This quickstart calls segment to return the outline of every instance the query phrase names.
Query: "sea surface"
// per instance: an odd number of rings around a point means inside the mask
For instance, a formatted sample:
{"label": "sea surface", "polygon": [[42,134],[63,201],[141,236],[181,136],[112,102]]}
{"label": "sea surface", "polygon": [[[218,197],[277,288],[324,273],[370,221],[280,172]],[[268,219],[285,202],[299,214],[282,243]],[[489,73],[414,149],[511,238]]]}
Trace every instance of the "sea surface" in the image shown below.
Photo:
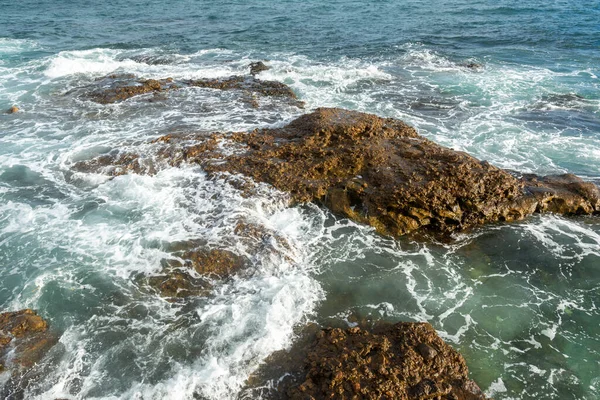
{"label": "sea surface", "polygon": [[[300,327],[312,321],[325,325],[362,318],[392,321],[429,321],[441,336],[465,356],[473,378],[489,396],[499,399],[600,399],[600,217],[533,216],[522,222],[487,226],[455,237],[451,243],[419,243],[408,239],[392,240],[310,203],[289,208],[286,195],[266,185],[248,199],[226,180],[210,180],[198,166],[164,169],[152,176],[131,174],[110,178],[101,174],[73,172],[72,164],[121,148],[142,154],[151,140],[169,133],[252,130],[257,127],[281,126],[297,116],[321,106],[340,107],[403,119],[430,139],[505,168],[541,174],[570,172],[600,184],[600,0],[517,0],[239,1],[0,0],[0,111],[17,104],[21,112],[0,115],[0,311],[36,308],[62,337],[38,367],[41,374],[22,395],[28,399],[221,399],[254,398],[244,387],[246,380],[272,352],[291,346]],[[107,74],[131,73],[141,78],[200,79],[248,73],[248,63],[262,60],[272,67],[257,77],[287,83],[307,105],[305,111],[276,98],[261,98],[255,110],[239,92],[191,87],[170,93],[165,100],[143,95],[117,104],[99,105],[80,95]],[[217,284],[211,296],[170,303],[140,283],[159,273],[173,243],[200,239],[215,248],[228,249],[251,260],[250,273]],[[284,239],[250,243],[237,237],[233,227],[240,217]]]}

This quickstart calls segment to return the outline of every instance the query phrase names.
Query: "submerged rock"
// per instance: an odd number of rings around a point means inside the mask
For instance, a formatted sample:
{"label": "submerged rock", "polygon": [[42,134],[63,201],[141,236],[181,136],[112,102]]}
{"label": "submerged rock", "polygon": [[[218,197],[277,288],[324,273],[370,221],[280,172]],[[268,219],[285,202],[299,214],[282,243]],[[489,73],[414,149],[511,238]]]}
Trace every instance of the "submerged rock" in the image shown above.
{"label": "submerged rock", "polygon": [[[267,399],[409,399],[482,400],[486,398],[475,382],[469,379],[467,366],[463,357],[440,338],[429,323],[404,323],[393,324],[381,323],[370,331],[357,327],[344,329],[336,328],[327,328],[312,334],[309,340],[303,339],[289,351],[277,353],[251,380],[251,386],[259,389],[249,389]],[[283,360],[289,362],[285,371],[270,368],[269,363]],[[265,389],[265,380],[274,381],[270,389]],[[273,372],[284,377],[267,376]]]}
{"label": "submerged rock", "polygon": [[190,86],[216,89],[223,90],[240,90],[251,93],[272,97],[280,97],[292,99],[297,99],[296,95],[289,86],[277,81],[268,81],[256,79],[252,76],[233,76],[226,78],[204,79],[188,81]]}
{"label": "submerged rock", "polygon": [[483,69],[484,67],[484,65],[480,63],[474,62],[467,62],[459,65],[470,70],[477,71],[479,71]]}
{"label": "submerged rock", "polygon": [[139,155],[134,153],[115,150],[107,154],[104,154],[90,160],[78,161],[72,165],[72,169],[78,172],[93,173],[101,173],[112,176],[118,176],[133,172],[139,174],[146,174],[153,175],[156,171],[150,159],[141,159]]}
{"label": "submerged rock", "polygon": [[13,105],[11,108],[6,111],[9,114],[13,114],[19,112],[19,108],[18,107]]}
{"label": "submerged rock", "polygon": [[44,320],[34,311],[29,309],[13,312],[0,313],[0,372],[7,370],[15,374],[22,372],[34,366],[57,341],[58,338],[48,330],[48,323]]}

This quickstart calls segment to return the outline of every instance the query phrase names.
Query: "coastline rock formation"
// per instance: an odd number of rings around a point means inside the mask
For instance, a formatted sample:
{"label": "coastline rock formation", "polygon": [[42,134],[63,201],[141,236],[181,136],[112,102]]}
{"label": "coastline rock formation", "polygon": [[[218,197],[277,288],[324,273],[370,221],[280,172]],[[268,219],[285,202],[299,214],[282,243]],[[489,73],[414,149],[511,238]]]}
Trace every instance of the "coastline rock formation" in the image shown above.
{"label": "coastline rock formation", "polygon": [[0,372],[7,370],[17,370],[31,367],[40,360],[47,350],[56,343],[57,337],[51,334],[48,330],[48,323],[44,320],[34,311],[29,309],[13,312],[0,313]]}
{"label": "coastline rock formation", "polygon": [[[198,163],[210,174],[225,172],[244,175],[258,182],[264,182],[290,194],[293,202],[318,202],[337,214],[374,227],[379,233],[396,237],[416,231],[443,236],[487,223],[517,221],[537,212],[550,212],[568,215],[596,214],[600,212],[600,192],[594,184],[569,174],[542,177],[530,174],[522,175],[495,167],[470,155],[441,146],[421,136],[411,127],[399,120],[341,109],[321,108],[298,118],[282,128],[257,129],[249,133],[241,133],[182,136],[168,135],[153,141],[160,147],[157,157],[174,167],[186,163]],[[119,154],[74,165],[79,170],[93,169],[97,166],[123,172],[152,171],[133,155]],[[225,140],[228,150],[237,149],[234,153],[223,154],[222,145]]]}
{"label": "coastline rock formation", "polygon": [[120,102],[136,96],[151,93],[156,97],[160,97],[170,91],[188,87],[196,87],[223,90],[239,90],[248,97],[248,102],[257,108],[258,106],[255,96],[275,97],[288,99],[295,105],[302,108],[304,103],[298,100],[296,95],[289,86],[277,81],[269,81],[257,79],[255,75],[262,71],[270,69],[263,62],[250,63],[250,76],[232,76],[224,78],[209,78],[194,80],[180,80],[176,81],[172,78],[156,79],[139,79],[130,74],[114,74],[98,79],[95,86],[101,86],[85,96],[99,104],[108,104]]}
{"label": "coastline rock formation", "polygon": [[254,62],[249,65],[250,69],[250,73],[253,77],[254,76],[263,71],[269,70],[271,68],[270,67],[266,65],[261,61],[257,61],[259,62]]}
{"label": "coastline rock formation", "polygon": [[146,278],[146,283],[157,291],[163,297],[169,299],[186,298],[192,296],[206,296],[212,291],[214,281],[224,280],[240,272],[249,263],[245,259],[229,251],[220,249],[208,249],[201,247],[194,248],[193,243],[183,242],[178,245],[173,254],[177,259],[163,260],[163,269],[160,274]]}
{"label": "coastline rock formation", "polygon": [[207,171],[239,173],[270,184],[283,191],[289,192],[295,202],[314,201],[325,205],[334,212],[359,222],[372,225],[382,234],[398,236],[420,229],[436,234],[447,234],[491,222],[520,220],[535,212],[551,212],[569,215],[599,213],[600,209],[600,192],[596,186],[571,174],[541,177],[534,175],[517,176],[464,153],[446,148],[418,135],[413,128],[398,120],[347,110],[322,108],[300,117],[283,128],[256,130],[248,134],[233,134],[228,138],[245,147],[243,153],[226,156],[216,162],[206,162],[206,154],[192,147],[194,154],[183,151],[186,161],[201,163]]}
{"label": "coastline rock formation", "polygon": [[264,379],[275,380],[273,389],[260,390],[261,398],[303,400],[328,399],[403,399],[482,400],[486,399],[476,383],[469,379],[467,366],[463,357],[440,338],[430,324],[401,322],[396,324],[381,323],[370,331],[356,327],[344,329],[330,328],[319,330],[307,344],[296,345],[288,352],[281,352],[273,357],[272,362],[279,362],[281,357],[285,358],[287,353],[296,352],[289,371],[278,370],[278,374],[285,373],[284,377],[265,377],[265,365],[254,378],[251,386],[265,388]]}

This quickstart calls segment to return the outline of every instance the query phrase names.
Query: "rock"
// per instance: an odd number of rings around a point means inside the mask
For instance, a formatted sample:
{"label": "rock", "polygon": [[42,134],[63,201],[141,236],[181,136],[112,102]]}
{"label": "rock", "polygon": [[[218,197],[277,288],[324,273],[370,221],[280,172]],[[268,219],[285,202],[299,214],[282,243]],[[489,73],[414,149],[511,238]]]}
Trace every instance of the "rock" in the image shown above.
{"label": "rock", "polygon": [[425,343],[420,343],[417,347],[418,351],[425,360],[430,360],[434,359],[437,354],[437,351],[432,347]]}
{"label": "rock", "polygon": [[209,295],[212,289],[211,283],[206,280],[192,276],[189,272],[184,269],[167,268],[162,271],[160,275],[148,277],[146,283],[150,286],[157,290],[160,296],[168,299],[185,298],[192,296],[205,296]]}
{"label": "rock", "polygon": [[246,152],[227,156],[215,163],[210,163],[196,154],[196,158],[208,172],[223,172],[240,173],[290,193],[295,202],[315,201],[324,204],[334,212],[362,223],[370,224],[383,234],[398,236],[420,229],[435,234],[447,234],[491,222],[520,220],[535,212],[555,212],[565,214],[591,214],[600,211],[600,194],[596,186],[572,175],[549,177],[525,176],[521,178],[462,152],[458,152],[438,145],[418,135],[414,129],[400,121],[342,109],[318,109],[312,113],[300,117],[283,128],[256,130],[248,134],[233,134],[228,138],[246,146]]}
{"label": "rock", "polygon": [[[170,90],[179,88],[173,82],[172,78],[168,78],[159,80],[153,79],[142,80],[130,85],[128,84],[124,85],[118,84],[105,89],[97,90],[93,91],[89,96],[92,100],[102,104],[107,104],[122,101],[138,95],[154,92],[158,92]],[[122,77],[115,75],[104,78],[104,80],[111,79],[118,79]]]}
{"label": "rock", "polygon": [[151,160],[141,158],[138,154],[116,150],[107,153],[90,160],[80,161],[73,164],[71,168],[77,172],[94,173],[101,173],[112,176],[119,176],[129,173],[146,174],[153,175],[156,171],[155,167]]}
{"label": "rock", "polygon": [[233,76],[226,78],[204,79],[188,81],[189,86],[217,89],[222,90],[242,90],[252,94],[257,94],[270,97],[282,97],[297,100],[296,94],[286,85],[277,81],[266,81],[257,79],[253,77]]}
{"label": "rock", "polygon": [[[275,387],[271,390],[259,393],[266,399],[390,399],[440,399],[481,400],[486,399],[475,382],[469,379],[467,366],[462,356],[442,340],[429,323],[400,323],[396,324],[380,323],[369,331],[358,327],[345,329],[335,328],[326,328],[312,335],[312,341],[303,340],[289,351],[293,356],[286,357],[278,356],[273,361],[285,360],[291,362],[286,372],[269,368],[269,362],[250,380],[253,387],[265,387],[265,379],[271,380]],[[423,345],[435,352],[435,357],[426,359],[422,356]],[[276,372],[289,378],[283,379],[261,375],[262,371]],[[299,353],[303,355],[302,361],[293,365]]]}
{"label": "rock", "polygon": [[250,69],[250,75],[254,76],[263,71],[269,70],[271,68],[263,63],[263,62],[259,61],[258,62],[254,62],[249,65]]}
{"label": "rock", "polygon": [[13,114],[19,112],[19,108],[18,107],[13,105],[10,109],[7,110],[8,115],[9,114]]}
{"label": "rock", "polygon": [[246,259],[226,250],[218,249],[208,249],[204,247],[199,247],[193,242],[182,242],[172,245],[174,259],[163,260],[163,269],[159,275],[148,277],[145,283],[157,290],[160,295],[168,299],[184,298],[192,296],[208,296],[212,290],[215,281],[223,281],[242,271],[249,264]]}
{"label": "rock", "polygon": [[34,311],[29,309],[13,312],[7,312],[0,314],[0,364],[3,369],[7,369],[15,372],[24,369],[30,368],[38,362],[43,356],[57,341],[57,337],[48,331],[48,323],[44,320]]}
{"label": "rock", "polygon": [[[417,231],[432,235],[445,237],[454,232],[463,231],[485,223],[518,221],[535,212],[551,212],[569,215],[595,214],[600,212],[600,192],[596,186],[571,174],[551,176],[522,175],[500,169],[467,154],[444,147],[418,135],[413,128],[398,120],[348,110],[322,108],[298,118],[282,128],[258,129],[248,133],[176,136],[168,135],[155,141],[160,147],[158,157],[173,167],[185,163],[198,163],[211,175],[240,174],[258,182],[264,182],[290,194],[293,202],[318,202],[337,214],[374,227],[380,234],[398,236]],[[119,162],[120,170],[136,172],[134,159]],[[241,84],[247,80],[217,81],[224,86]],[[102,162],[91,160],[90,164]]]}
{"label": "rock", "polygon": [[599,211],[600,197],[597,186],[590,182],[585,182],[580,178],[572,174],[553,175],[541,177],[527,173],[522,179],[525,185],[525,190],[527,194],[537,200],[536,212],[550,212],[569,215],[580,215],[591,214]]}
{"label": "rock", "polygon": [[[135,76],[128,74],[112,75],[101,78],[97,81],[97,86],[102,86],[83,96],[101,104],[108,104],[123,101],[138,95],[153,93],[154,97],[150,101],[164,100],[166,93],[186,87],[197,87],[224,90],[237,90],[242,92],[246,100],[252,107],[257,108],[259,104],[255,96],[262,96],[284,98],[292,101],[292,104],[298,107],[303,107],[304,103],[298,100],[296,94],[285,84],[275,81],[265,81],[257,79],[253,76],[233,76],[225,78],[204,79],[180,81],[176,81],[171,78],[159,79],[136,80]],[[258,71],[268,67],[261,63],[263,67],[254,65],[254,70]]]}
{"label": "rock", "polygon": [[469,62],[461,64],[460,64],[461,66],[474,71],[479,71],[484,68],[483,64],[475,62]]}

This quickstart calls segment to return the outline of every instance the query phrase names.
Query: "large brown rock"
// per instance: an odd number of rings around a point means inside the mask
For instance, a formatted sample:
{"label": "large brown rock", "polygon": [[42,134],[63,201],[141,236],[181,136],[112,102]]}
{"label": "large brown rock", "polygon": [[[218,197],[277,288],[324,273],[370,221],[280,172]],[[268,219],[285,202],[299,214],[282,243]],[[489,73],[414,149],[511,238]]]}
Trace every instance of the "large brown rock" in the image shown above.
{"label": "large brown rock", "polygon": [[[335,213],[372,226],[382,234],[398,236],[418,230],[438,235],[446,235],[485,223],[520,220],[535,212],[551,212],[569,215],[593,214],[600,212],[600,192],[596,186],[571,174],[542,177],[530,174],[522,176],[493,166],[464,153],[441,146],[419,135],[413,128],[398,120],[348,110],[321,108],[298,118],[282,128],[255,130],[249,133],[174,136],[168,135],[155,141],[158,146],[158,158],[173,166],[189,163],[198,163],[210,174],[225,172],[244,175],[258,182],[266,182],[283,191],[289,192],[293,202],[318,202],[328,207]],[[117,171],[137,171],[140,162],[127,153],[115,158]],[[83,163],[88,166],[103,163],[93,160]]]}
{"label": "large brown rock", "polygon": [[289,192],[297,202],[315,201],[324,204],[334,212],[375,227],[380,233],[398,236],[419,229],[445,234],[466,229],[483,223],[520,220],[533,213],[549,211],[564,214],[590,214],[600,211],[600,194],[597,187],[571,174],[545,177],[528,175],[521,178],[464,153],[441,146],[421,136],[411,127],[398,120],[348,110],[323,108],[300,117],[283,128],[256,130],[248,134],[234,134],[229,138],[244,145],[246,150],[213,163],[198,159],[211,172],[225,171],[244,174],[258,181],[269,183],[281,190]]}
{"label": "large brown rock", "polygon": [[[134,83],[122,85],[117,81],[109,87],[93,91],[89,96],[93,100],[102,104],[108,104],[122,101],[138,95],[149,93],[157,93],[180,88],[173,83],[173,79],[169,78],[157,80],[153,79],[141,80]],[[113,75],[102,79],[105,81],[117,79],[120,77],[116,75]]]}
{"label": "large brown rock", "polygon": [[[344,329],[328,328],[313,334],[307,345],[295,346],[289,351],[297,354],[287,358],[278,353],[271,361],[292,360],[286,371],[278,371],[286,378],[269,377],[275,384],[265,386],[266,375],[260,376],[262,372],[269,369],[269,360],[252,380],[251,387],[273,387],[269,390],[253,390],[263,398],[303,400],[326,399],[399,399],[485,400],[484,396],[476,383],[469,379],[467,366],[462,356],[442,340],[429,323],[405,323],[391,324],[382,323],[369,331],[358,327]],[[294,360],[302,359],[299,365]]]}
{"label": "large brown rock", "polygon": [[24,368],[29,368],[39,361],[43,356],[57,341],[57,337],[48,331],[48,323],[44,320],[34,311],[29,309],[13,312],[7,312],[0,314],[0,371],[5,369],[16,370]]}

